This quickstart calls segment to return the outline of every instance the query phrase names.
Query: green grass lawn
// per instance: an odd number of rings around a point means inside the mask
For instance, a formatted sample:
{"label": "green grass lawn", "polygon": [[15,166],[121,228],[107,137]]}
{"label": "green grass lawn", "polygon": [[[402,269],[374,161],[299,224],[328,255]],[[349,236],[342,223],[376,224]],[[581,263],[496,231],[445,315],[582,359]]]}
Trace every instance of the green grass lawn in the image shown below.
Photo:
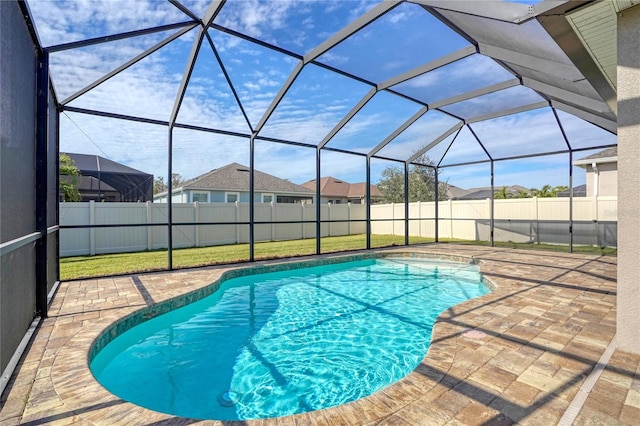
{"label": "green grass lawn", "polygon": [[[92,277],[124,274],[138,272],[161,270],[167,269],[168,258],[166,250],[129,253],[109,254],[90,256],[69,257],[60,259],[60,270],[61,280],[68,280]],[[249,260],[249,244],[235,244],[229,245],[198,248],[177,249],[173,250],[173,268],[181,268],[230,263],[245,262]],[[272,259],[316,254],[316,241],[314,237],[310,239],[256,243],[254,247],[254,256],[256,260]],[[321,242],[321,253],[330,253],[362,249],[366,249],[366,235],[356,235],[333,237],[322,237]],[[372,248],[385,247],[404,244],[404,237],[391,235],[372,235],[371,244]],[[430,242],[434,239],[415,237],[410,237],[410,244]]]}
{"label": "green grass lawn", "polygon": [[[111,254],[60,258],[60,272],[61,280],[66,280],[124,274],[149,271],[166,270],[168,261],[166,250],[129,253]],[[181,249],[173,249],[173,265],[175,269],[200,266],[244,262],[249,261],[249,244],[236,244],[231,245]],[[310,239],[256,243],[254,249],[254,258],[259,260],[311,255],[316,253],[316,239]],[[325,237],[321,239],[321,253],[330,253],[366,249],[366,236],[362,234],[336,237]],[[513,248],[547,250],[567,252],[568,246],[544,244],[524,244],[495,242],[496,246]],[[371,248],[394,246],[404,245],[404,237],[391,235],[371,235]],[[608,255],[616,255],[616,249],[586,246],[574,246],[574,252],[579,252]],[[486,241],[441,240],[441,242],[447,242],[480,245],[488,245]],[[432,238],[410,237],[409,242],[413,244],[432,242]]]}

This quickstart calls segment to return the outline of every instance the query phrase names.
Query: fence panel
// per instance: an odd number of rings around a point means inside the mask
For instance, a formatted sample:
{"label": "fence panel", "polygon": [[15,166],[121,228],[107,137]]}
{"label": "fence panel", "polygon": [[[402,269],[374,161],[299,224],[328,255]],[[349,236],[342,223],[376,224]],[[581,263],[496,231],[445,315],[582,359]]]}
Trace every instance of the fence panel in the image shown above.
{"label": "fence panel", "polygon": [[[69,229],[60,231],[60,252],[69,256],[90,254],[89,249],[91,246],[91,233],[89,229]],[[65,208],[63,209],[61,204],[60,215],[60,223],[67,225],[86,225],[90,224],[89,207],[89,203],[64,203]]]}
{"label": "fence panel", "polygon": [[[567,244],[569,240],[569,198],[494,200],[494,239],[500,241]],[[63,229],[60,233],[60,254],[66,256],[167,249],[167,226],[142,227],[79,229]],[[60,225],[124,224],[129,223],[154,224],[166,224],[168,219],[168,205],[163,203],[60,203]],[[255,241],[279,241],[316,237],[316,206],[312,204],[268,204],[256,203],[254,213],[255,222],[277,222],[255,226]],[[573,206],[574,228],[574,243],[616,247],[617,243],[617,197],[575,197]],[[441,239],[488,240],[490,236],[490,214],[491,200],[456,200],[440,201],[438,207],[438,232]],[[175,225],[173,231],[173,247],[196,247],[249,242],[249,225]],[[209,222],[224,223],[249,221],[249,207],[248,203],[175,203],[173,207],[173,221],[188,223]],[[360,234],[366,233],[367,205],[324,204],[320,206],[322,220],[343,222],[327,222],[321,224],[321,236]],[[371,205],[372,234],[403,235],[405,231],[404,204]],[[409,230],[409,236],[435,237],[435,202],[420,202],[409,204]],[[278,222],[309,221],[303,224]]]}

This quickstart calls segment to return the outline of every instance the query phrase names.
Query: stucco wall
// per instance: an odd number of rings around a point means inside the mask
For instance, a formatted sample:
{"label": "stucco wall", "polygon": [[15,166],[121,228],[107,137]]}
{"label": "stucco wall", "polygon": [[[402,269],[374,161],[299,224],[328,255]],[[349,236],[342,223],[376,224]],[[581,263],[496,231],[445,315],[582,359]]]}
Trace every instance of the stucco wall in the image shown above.
{"label": "stucco wall", "polygon": [[618,121],[618,213],[619,221],[618,244],[617,332],[618,347],[622,350],[640,354],[640,328],[638,324],[640,317],[640,246],[640,169],[637,164],[640,157],[640,94],[640,5],[625,10],[618,15],[618,65],[617,69]]}

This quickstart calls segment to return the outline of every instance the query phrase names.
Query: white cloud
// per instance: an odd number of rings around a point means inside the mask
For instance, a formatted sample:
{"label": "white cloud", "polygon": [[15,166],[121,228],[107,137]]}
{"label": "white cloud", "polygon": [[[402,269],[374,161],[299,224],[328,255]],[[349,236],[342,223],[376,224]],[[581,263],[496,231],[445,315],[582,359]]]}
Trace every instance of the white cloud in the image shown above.
{"label": "white cloud", "polygon": [[[131,115],[168,120],[174,104],[193,32],[74,101],[74,105]],[[184,15],[169,3],[152,1],[126,2],[104,0],[92,2],[77,2],[65,7],[55,2],[33,2],[32,8],[47,11],[38,17],[38,31],[52,44],[165,23],[185,20]],[[167,170],[167,128],[77,114],[70,114],[82,131],[63,116],[61,149],[65,151],[98,154],[147,172],[164,176]],[[220,50],[247,114],[254,126],[269,106],[297,59],[276,54],[226,35],[220,37]],[[310,79],[298,98],[287,95],[265,127],[263,135],[301,142],[318,143],[360,98],[352,93],[326,93],[330,84]],[[89,48],[53,54],[51,63],[54,82],[62,97],[82,88],[167,35],[157,34],[125,42],[107,43]],[[224,80],[203,72],[193,76],[178,117],[181,122],[249,134],[248,126]],[[174,135],[174,171],[189,178],[233,161],[248,164],[248,140],[212,134],[176,129]],[[516,155],[525,151],[540,152],[559,143],[558,130],[539,114],[531,113],[473,125],[492,152],[499,156]],[[236,19],[246,32],[269,39],[273,29],[285,28],[296,3],[288,1],[261,2],[251,0],[226,3],[230,10],[225,19]],[[293,149],[284,145],[261,143],[258,169],[299,183],[315,177],[315,149]],[[343,129],[330,144],[362,151],[369,150],[390,133],[390,124],[398,121],[399,110],[389,105],[388,109],[360,116]],[[427,89],[463,78],[488,83],[494,76],[484,66],[486,59],[475,55],[464,66],[446,67],[407,83]],[[404,159],[452,126],[451,119],[442,118],[413,125],[385,151]],[[549,158],[539,163],[546,172],[535,175],[518,162],[511,172],[507,164],[500,175],[512,185],[532,181],[531,187],[559,183],[555,176],[566,175],[566,167]],[[323,174],[355,182],[364,180],[364,161],[361,157],[323,153]],[[483,186],[472,183],[486,180],[488,166],[445,169],[453,184],[464,187]],[[566,119],[566,130],[580,138],[585,147],[600,144],[604,136],[578,121]],[[332,2],[326,7],[351,8],[358,17],[373,5],[369,1],[348,3]],[[333,64],[346,63],[350,57],[329,52],[322,58]],[[456,146],[459,159],[473,158],[478,152]],[[196,14],[206,10],[208,1],[188,4]],[[388,16],[390,23],[399,24],[406,18],[403,13]],[[300,22],[320,28],[322,23],[306,18]],[[535,181],[538,175],[547,179],[544,183]],[[384,161],[375,166],[379,174]],[[171,49],[187,53],[173,55]],[[389,61],[385,66],[392,67],[397,63]]]}

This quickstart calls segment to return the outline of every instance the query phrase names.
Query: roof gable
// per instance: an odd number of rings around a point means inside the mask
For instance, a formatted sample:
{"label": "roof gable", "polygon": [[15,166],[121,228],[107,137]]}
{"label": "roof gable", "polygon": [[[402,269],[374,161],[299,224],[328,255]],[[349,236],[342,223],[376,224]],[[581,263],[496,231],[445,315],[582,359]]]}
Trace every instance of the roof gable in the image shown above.
{"label": "roof gable", "polygon": [[[185,189],[199,189],[239,191],[249,191],[249,185],[250,171],[248,167],[235,162],[210,171],[197,177],[184,182],[181,187]],[[262,192],[300,193],[309,194],[313,192],[302,186],[293,183],[289,181],[254,169],[254,190]]]}
{"label": "roof gable", "polygon": [[[352,184],[330,176],[328,177],[320,178],[320,192],[322,196],[329,197],[358,198],[366,197],[366,183],[362,182]],[[371,197],[380,197],[383,195],[375,185],[371,185]],[[315,179],[301,184],[306,188],[315,191],[316,185]]]}
{"label": "roof gable", "polygon": [[581,166],[590,165],[593,163],[613,163],[617,162],[617,145],[603,150],[596,153],[580,159],[574,161],[574,165]]}

